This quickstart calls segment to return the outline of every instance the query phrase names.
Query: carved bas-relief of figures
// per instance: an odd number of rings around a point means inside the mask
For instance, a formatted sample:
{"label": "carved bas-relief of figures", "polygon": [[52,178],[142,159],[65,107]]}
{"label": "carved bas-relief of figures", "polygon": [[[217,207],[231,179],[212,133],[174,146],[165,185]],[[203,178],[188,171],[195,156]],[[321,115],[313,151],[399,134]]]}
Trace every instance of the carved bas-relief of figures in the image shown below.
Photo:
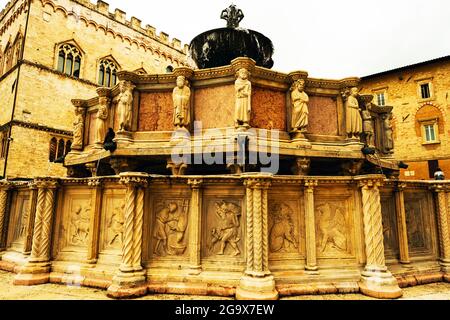
{"label": "carved bas-relief of figures", "polygon": [[[217,255],[227,255],[238,256],[242,253],[239,248],[239,242],[241,241],[240,230],[241,207],[233,203],[223,201],[221,202],[216,202],[215,207],[215,213],[218,220],[218,225],[211,229],[211,238],[209,246],[209,251],[214,253]],[[232,250],[227,250],[229,248]]]}
{"label": "carved bas-relief of figures", "polygon": [[87,244],[90,230],[90,206],[83,207],[82,205],[78,205],[72,213],[70,220],[70,225],[69,240],[68,238],[70,244],[76,246],[85,245]]}
{"label": "carved bas-relief of figures", "polygon": [[83,147],[84,124],[85,119],[84,118],[84,109],[78,106],[75,110],[75,120],[73,124],[74,128],[73,133],[73,140],[72,149],[76,150],[78,149],[82,149]]}
{"label": "carved bas-relief of figures", "polygon": [[118,101],[118,106],[117,108],[119,116],[119,132],[126,132],[131,131],[132,121],[133,94],[133,91],[135,87],[130,81],[122,81],[119,83],[120,93]]}
{"label": "carved bas-relief of figures", "polygon": [[270,230],[269,236],[270,246],[270,251],[273,253],[281,253],[296,252],[298,248],[298,237],[295,228],[293,218],[294,213],[293,212],[289,205],[282,203],[276,203],[271,206],[270,211],[273,220],[273,224]]}
{"label": "carved bas-relief of figures", "polygon": [[188,220],[189,200],[184,200],[181,207],[177,202],[170,202],[157,209],[156,218],[153,234],[154,242],[154,246],[153,253],[158,256],[179,256],[184,254],[187,248],[185,236],[187,228]]}
{"label": "carved bas-relief of figures", "polygon": [[363,126],[359,103],[357,98],[359,93],[358,88],[354,87],[350,89],[350,93],[346,101],[346,131],[349,139],[359,139],[360,135],[363,130]]}
{"label": "carved bas-relief of figures", "polygon": [[346,222],[346,218],[342,208],[333,208],[327,203],[317,207],[316,210],[319,218],[318,227],[319,234],[318,238],[319,244],[319,253],[346,253],[348,249],[346,233],[348,232]]}
{"label": "carved bas-relief of figures", "polygon": [[236,73],[237,79],[235,85],[236,100],[235,113],[235,128],[250,128],[249,121],[250,123],[251,105],[252,84],[249,80],[250,74],[247,69],[242,68]]}
{"label": "carved bas-relief of figures", "polygon": [[107,224],[108,228],[108,238],[107,236],[109,246],[114,247],[120,248],[123,242],[124,217],[125,203],[120,207],[116,207],[113,212]]}
{"label": "carved bas-relief of figures", "polygon": [[176,82],[176,86],[173,91],[174,123],[176,129],[188,128],[190,124],[190,103],[191,91],[189,87],[189,83],[184,76],[178,76]]}
{"label": "carved bas-relief of figures", "polygon": [[107,131],[108,127],[107,122],[109,115],[108,104],[109,106],[109,98],[105,97],[99,97],[99,107],[97,112],[96,119],[95,142],[96,144],[101,145],[103,144]]}
{"label": "carved bas-relief of figures", "polygon": [[308,120],[309,114],[308,105],[309,101],[309,97],[304,90],[305,88],[305,80],[302,79],[295,81],[291,88],[291,99],[293,108],[292,113],[292,124],[291,122],[292,129],[292,133],[305,133],[309,124]]}

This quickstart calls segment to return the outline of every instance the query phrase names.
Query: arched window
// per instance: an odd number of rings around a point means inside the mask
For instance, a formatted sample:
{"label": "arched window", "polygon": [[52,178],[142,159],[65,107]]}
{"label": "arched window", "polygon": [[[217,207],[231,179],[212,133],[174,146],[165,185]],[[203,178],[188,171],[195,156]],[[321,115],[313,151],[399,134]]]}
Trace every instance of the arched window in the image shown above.
{"label": "arched window", "polygon": [[72,141],[70,140],[69,139],[66,143],[65,150],[65,155],[67,155],[71,150]]}
{"label": "arched window", "polygon": [[56,160],[57,148],[58,143],[56,138],[52,138],[50,142],[49,155],[49,160],[50,162],[54,162]]}
{"label": "arched window", "polygon": [[71,76],[78,78],[80,77],[81,61],[81,54],[79,50],[73,45],[65,43],[67,44],[63,44],[59,47],[58,56],[58,61],[57,70]]}
{"label": "arched window", "polygon": [[15,65],[19,61],[21,57],[22,39],[22,35],[20,34],[19,34],[14,43],[13,48],[13,65]]}
{"label": "arched window", "polygon": [[65,141],[62,139],[60,139],[58,143],[57,159],[63,157],[65,154]]}
{"label": "arched window", "polygon": [[6,157],[7,141],[7,131],[3,131],[5,132],[0,132],[0,159],[4,159]]}
{"label": "arched window", "polygon": [[11,69],[12,65],[12,58],[13,60],[12,53],[12,48],[10,44],[8,44],[5,50],[4,57],[5,61],[4,62],[4,73],[8,72]]}
{"label": "arched window", "polygon": [[113,60],[109,59],[104,59],[100,61],[99,72],[99,80],[98,82],[100,86],[108,87],[112,87],[116,85],[117,81],[117,75],[118,69],[119,69],[117,65]]}

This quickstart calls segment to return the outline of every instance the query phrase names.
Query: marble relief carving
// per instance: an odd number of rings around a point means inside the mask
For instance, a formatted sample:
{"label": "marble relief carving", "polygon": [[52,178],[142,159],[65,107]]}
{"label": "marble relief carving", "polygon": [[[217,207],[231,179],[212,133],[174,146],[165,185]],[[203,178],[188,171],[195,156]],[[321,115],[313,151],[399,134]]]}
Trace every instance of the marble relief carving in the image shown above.
{"label": "marble relief carving", "polygon": [[108,220],[107,225],[108,229],[107,236],[107,242],[108,246],[116,248],[121,248],[123,241],[123,237],[124,215],[125,205],[123,204],[120,206],[115,207],[111,215]]}
{"label": "marble relief carving", "polygon": [[336,205],[325,202],[323,203],[319,203],[316,207],[316,212],[318,220],[318,235],[317,239],[318,243],[318,253],[324,255],[348,253],[349,249],[347,236],[349,232],[347,224],[346,209],[343,205]]}
{"label": "marble relief carving", "polygon": [[87,245],[90,229],[90,209],[91,211],[90,205],[84,205],[80,204],[76,206],[72,211],[70,219],[69,236],[68,240],[70,245],[77,246],[82,246]]}
{"label": "marble relief carving", "polygon": [[209,253],[215,255],[220,255],[241,256],[241,251],[239,245],[242,239],[241,232],[241,207],[235,203],[224,201],[219,201],[214,203],[214,215],[216,219],[209,229],[210,237],[208,247]]}
{"label": "marble relief carving", "polygon": [[296,219],[294,215],[294,212],[288,204],[280,202],[270,205],[270,222],[271,220],[269,231],[269,248],[272,253],[294,253],[298,251],[299,245],[299,239],[298,232],[296,229]]}
{"label": "marble relief carving", "polygon": [[181,256],[186,252],[187,244],[187,234],[186,234],[188,223],[189,200],[167,200],[156,204],[156,217],[153,230],[153,254],[157,256]]}

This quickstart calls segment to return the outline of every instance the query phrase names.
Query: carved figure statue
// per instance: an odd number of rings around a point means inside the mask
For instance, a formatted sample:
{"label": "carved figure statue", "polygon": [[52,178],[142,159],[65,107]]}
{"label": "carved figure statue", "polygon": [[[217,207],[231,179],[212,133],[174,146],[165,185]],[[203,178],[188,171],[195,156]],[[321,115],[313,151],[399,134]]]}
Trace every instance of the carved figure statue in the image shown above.
{"label": "carved figure statue", "polygon": [[73,133],[73,140],[72,149],[81,149],[83,146],[84,123],[84,109],[79,107],[78,106],[75,110],[75,116],[76,116],[75,120],[73,124],[74,128]]}
{"label": "carved figure statue", "polygon": [[369,147],[375,147],[375,143],[374,128],[373,120],[370,112],[370,108],[362,111],[363,126],[363,130],[366,138],[366,142]]}
{"label": "carved figure statue", "polygon": [[127,81],[121,81],[119,84],[120,93],[118,103],[119,125],[119,132],[127,131],[131,130],[133,99],[133,91],[135,87],[131,82]]}
{"label": "carved figure statue", "polygon": [[124,218],[123,214],[125,206],[124,204],[120,207],[118,207],[114,209],[108,224],[109,235],[110,235],[108,244],[111,246],[115,246],[116,244],[121,245],[123,242],[123,232]]}
{"label": "carved figure statue", "polygon": [[167,255],[182,255],[185,251],[187,246],[184,243],[184,239],[188,221],[188,202],[186,199],[180,211],[178,204],[174,202],[170,203],[157,212],[153,236],[156,240],[153,252],[156,255],[162,256]]}
{"label": "carved figure statue", "polygon": [[99,100],[99,107],[97,112],[96,119],[95,143],[98,144],[103,144],[106,133],[108,128],[107,124],[107,120],[109,116],[109,112],[108,108],[109,100],[107,97],[100,97]]}
{"label": "carved figure statue", "polygon": [[[296,235],[292,215],[293,217],[293,212],[291,208],[287,205],[283,203],[277,203],[272,206],[271,211],[272,216],[274,221],[271,229],[269,238],[270,240],[270,248],[271,252],[286,252],[295,251],[298,247],[298,239]],[[291,250],[293,246],[294,250]]]}
{"label": "carved figure statue", "polygon": [[230,5],[228,8],[223,10],[221,14],[221,19],[223,19],[227,21],[227,28],[237,28],[239,27],[239,23],[243,20],[244,16],[243,12],[240,8],[239,10],[235,5]]}
{"label": "carved figure statue", "polygon": [[384,130],[384,148],[387,152],[391,152],[394,148],[393,131],[393,127],[391,122],[392,120],[392,114],[387,114],[383,116],[383,120],[384,126],[383,124]]}
{"label": "carved figure statue", "polygon": [[90,207],[84,208],[80,205],[75,208],[71,218],[72,231],[70,235],[70,240],[71,244],[76,245],[83,245],[87,243],[90,229]]}
{"label": "carved figure statue", "polygon": [[358,88],[354,87],[350,89],[350,94],[347,98],[346,105],[346,131],[350,139],[354,138],[359,139],[359,137],[362,132],[362,116],[361,118],[359,103],[357,98],[359,93]]}
{"label": "carved figure statue", "polygon": [[219,249],[216,255],[224,255],[228,244],[234,251],[233,255],[237,256],[241,254],[238,244],[241,239],[239,234],[240,224],[239,218],[241,215],[241,207],[233,203],[223,201],[215,203],[216,211],[216,215],[219,221],[219,225],[211,230],[211,242],[208,250],[213,251],[216,245],[219,244]]}
{"label": "carved figure statue", "polygon": [[302,79],[295,81],[291,88],[291,99],[293,107],[292,114],[292,132],[305,132],[308,125],[308,121],[309,111],[308,109],[309,97],[304,90],[305,88],[305,80]]}
{"label": "carved figure statue", "polygon": [[320,251],[325,252],[329,248],[328,244],[331,244],[331,248],[337,249],[340,251],[347,252],[347,240],[345,235],[346,229],[346,221],[345,216],[342,210],[337,207],[333,214],[330,204],[326,204],[324,205],[320,206],[316,209],[319,213],[319,228],[321,237],[320,238]]}
{"label": "carved figure statue", "polygon": [[190,124],[190,103],[191,91],[189,87],[189,83],[184,76],[178,76],[176,82],[176,86],[173,91],[174,118],[174,126],[177,128],[187,128]]}
{"label": "carved figure statue", "polygon": [[250,116],[251,110],[251,100],[252,86],[249,80],[250,73],[247,69],[243,68],[238,71],[236,75],[237,79],[235,83],[236,100],[235,113],[235,123],[237,129],[242,126],[249,127]]}

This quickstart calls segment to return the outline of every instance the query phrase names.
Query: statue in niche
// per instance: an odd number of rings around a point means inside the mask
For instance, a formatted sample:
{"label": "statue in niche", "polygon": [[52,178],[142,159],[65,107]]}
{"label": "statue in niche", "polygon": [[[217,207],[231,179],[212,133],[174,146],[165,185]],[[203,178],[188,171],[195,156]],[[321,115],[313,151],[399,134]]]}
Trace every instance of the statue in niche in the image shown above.
{"label": "statue in niche", "polygon": [[176,82],[176,86],[173,91],[174,118],[174,125],[177,129],[184,128],[188,128],[190,124],[190,103],[191,91],[189,87],[189,83],[184,76],[178,76]]}
{"label": "statue in niche", "polygon": [[233,203],[223,201],[215,203],[216,215],[218,219],[218,226],[211,230],[211,241],[209,247],[209,249],[212,253],[215,249],[217,243],[219,248],[216,254],[219,255],[224,255],[228,244],[233,250],[232,256],[239,256],[241,253],[238,244],[240,240],[240,225],[241,207]]}
{"label": "statue in niche", "polygon": [[295,233],[295,229],[293,219],[293,212],[291,208],[286,204],[282,203],[275,203],[271,208],[271,214],[273,218],[273,224],[270,230],[269,238],[270,240],[270,250],[275,253],[282,252],[295,252],[298,247],[298,238]]}
{"label": "statue in niche", "polygon": [[133,91],[135,87],[131,82],[127,81],[120,81],[119,86],[120,92],[118,100],[118,106],[117,108],[119,116],[119,132],[130,131],[132,124],[132,118],[133,96]]}
{"label": "statue in niche", "polygon": [[375,146],[374,124],[372,116],[370,112],[370,104],[368,104],[366,109],[362,111],[363,126],[363,130],[366,140],[367,147],[368,146],[374,148]]}
{"label": "statue in niche", "polygon": [[422,221],[419,210],[417,210],[411,204],[405,203],[406,220],[408,233],[408,241],[412,247],[417,248],[421,248],[425,247],[424,229]]}
{"label": "statue in niche", "polygon": [[249,80],[250,74],[248,70],[242,67],[236,74],[237,78],[235,85],[236,100],[235,113],[235,124],[236,128],[243,127],[249,128],[250,117],[251,109],[251,102],[252,86]]}
{"label": "statue in niche", "polygon": [[347,252],[347,239],[345,235],[347,231],[346,222],[346,217],[341,208],[337,208],[333,211],[330,205],[328,203],[318,207],[317,210],[319,218],[319,248],[321,253],[335,249],[342,252]]}
{"label": "statue in niche", "polygon": [[295,81],[291,88],[291,99],[293,107],[292,114],[292,132],[298,132],[305,133],[308,125],[308,120],[309,112],[308,108],[309,98],[305,91],[305,80],[302,79]]}
{"label": "statue in niche", "polygon": [[75,110],[75,114],[76,118],[73,124],[74,128],[73,133],[73,140],[72,149],[81,149],[83,145],[84,122],[84,109],[79,107],[78,106]]}
{"label": "statue in niche", "polygon": [[184,254],[187,247],[185,243],[185,233],[187,229],[189,204],[189,200],[185,200],[181,209],[176,202],[170,202],[161,209],[157,211],[153,236],[156,241],[153,252],[155,255],[162,256],[168,255],[171,256]]}
{"label": "statue in niche", "polygon": [[96,117],[96,131],[95,140],[96,144],[103,144],[106,134],[108,128],[107,124],[107,120],[109,116],[109,112],[108,108],[109,100],[107,97],[100,97],[99,100],[99,106]]}
{"label": "statue in niche", "polygon": [[244,16],[243,11],[232,4],[228,8],[223,10],[221,14],[221,19],[223,19],[227,21],[227,28],[237,28],[239,27],[239,23],[243,20]]}
{"label": "statue in niche", "polygon": [[392,121],[392,114],[384,114],[382,120],[383,118],[384,138],[384,147],[385,151],[390,152],[394,149],[393,130]]}
{"label": "statue in niche", "polygon": [[110,235],[108,243],[109,246],[118,246],[122,245],[123,241],[123,234],[124,216],[123,212],[124,212],[125,207],[124,203],[121,207],[117,207],[114,209],[110,219],[108,223],[108,234]]}
{"label": "statue in niche", "polygon": [[358,88],[354,87],[350,89],[350,93],[347,98],[346,105],[346,130],[349,139],[359,139],[359,137],[362,132],[362,120],[359,103],[357,98],[359,93]]}
{"label": "statue in niche", "polygon": [[72,227],[71,229],[72,231],[70,235],[70,243],[73,245],[83,245],[87,244],[90,228],[90,207],[83,208],[83,206],[78,205],[72,213],[70,222]]}

